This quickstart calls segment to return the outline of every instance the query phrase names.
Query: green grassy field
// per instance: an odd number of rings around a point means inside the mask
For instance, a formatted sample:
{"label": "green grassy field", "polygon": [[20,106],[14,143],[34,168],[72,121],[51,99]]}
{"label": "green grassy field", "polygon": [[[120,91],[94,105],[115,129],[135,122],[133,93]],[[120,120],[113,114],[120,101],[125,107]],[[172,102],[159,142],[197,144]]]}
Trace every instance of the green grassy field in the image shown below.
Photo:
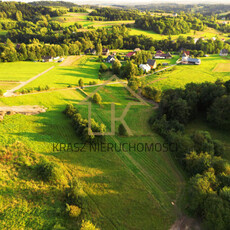
{"label": "green grassy field", "polygon": [[[226,34],[224,34],[217,30],[208,27],[206,30],[202,31],[195,31],[194,33],[193,29],[190,33],[178,35],[172,35],[171,38],[173,39],[177,39],[178,36],[186,36],[184,37],[190,36],[196,38],[204,37],[205,39],[209,39],[213,37],[217,37],[221,39],[223,38],[227,40],[229,39],[228,35]],[[169,38],[167,37],[169,36],[165,35],[158,34],[152,31],[147,31],[135,28],[130,28],[129,30],[129,34],[132,35],[143,35],[151,37],[156,40],[159,40]]]}
{"label": "green grassy field", "polygon": [[[16,62],[0,63],[0,81],[15,81],[15,82],[20,81],[25,81],[33,77],[49,68],[54,65],[54,63],[50,63],[34,62],[22,61],[24,62]],[[0,83],[0,89],[1,87],[1,82]]]}
{"label": "green grassy field", "polygon": [[[80,110],[84,117],[87,117],[86,107],[77,105],[83,98],[82,94],[74,90],[66,90],[62,90],[31,95],[27,95],[11,98],[0,98],[0,105],[42,105],[48,108],[47,112],[34,116],[16,115],[10,116],[6,116],[0,126],[0,141],[1,145],[13,143],[17,140],[22,142],[36,152],[47,155],[51,155],[59,160],[81,179],[86,194],[88,199],[87,208],[92,219],[92,221],[103,229],[126,229],[132,229],[134,225],[136,229],[168,229],[170,225],[174,222],[177,212],[171,202],[177,200],[184,181],[183,177],[176,167],[171,157],[169,152],[155,152],[147,151],[139,152],[136,150],[126,152],[100,151],[89,151],[89,146],[84,147],[85,152],[52,152],[53,143],[81,143],[75,134],[70,121],[62,112],[67,103],[74,103]],[[163,143],[163,140],[156,134],[151,132],[147,122],[153,111],[151,107],[136,106],[129,111],[127,123],[136,133],[143,136],[124,137],[114,136],[107,137],[107,142],[116,143]],[[115,114],[118,116],[127,103],[134,100],[124,88],[117,85],[115,86],[108,86],[100,92],[103,100],[103,107],[93,106],[93,117],[98,121],[103,121],[109,128],[110,114],[110,103],[115,100],[118,113]],[[16,218],[15,223],[23,221],[21,218]],[[94,88],[87,89],[87,93],[93,92]],[[41,205],[41,209],[45,208]]]}
{"label": "green grassy field", "polygon": [[19,84],[17,83],[5,82],[1,82],[0,80],[0,89],[4,90],[5,91],[13,88],[17,86]]}
{"label": "green grassy field", "polygon": [[147,77],[143,78],[143,81],[147,84],[149,84],[155,87],[163,90],[171,88],[183,88],[186,84],[192,82],[197,83],[206,82],[204,81],[214,82],[218,79],[222,79],[226,81],[230,79],[230,72],[214,72],[213,69],[220,63],[229,63],[229,60],[221,58],[219,55],[210,55],[209,57],[201,58],[201,63],[199,66],[193,65],[177,65],[175,70],[172,72],[161,73],[160,75],[155,74]]}
{"label": "green grassy field", "polygon": [[88,13],[78,13],[68,12],[68,13],[62,16],[52,18],[53,21],[57,21],[61,23],[64,27],[72,25],[75,23],[78,23],[82,25],[83,25],[84,28],[87,28],[88,26],[101,27],[107,28],[112,27],[112,25],[131,24],[132,24],[136,21],[132,20],[114,21],[91,21],[87,19],[88,15]]}
{"label": "green grassy field", "polygon": [[48,85],[52,88],[63,88],[69,86],[67,85],[77,86],[78,84],[79,79],[83,79],[85,84],[87,84],[91,81],[101,82],[98,78],[98,73],[100,65],[100,63],[96,61],[96,57],[90,56],[81,56],[83,57],[77,59],[76,62],[72,62],[70,65],[66,66],[62,66],[62,64],[58,65],[53,69],[25,86],[24,88],[33,87],[43,86]]}

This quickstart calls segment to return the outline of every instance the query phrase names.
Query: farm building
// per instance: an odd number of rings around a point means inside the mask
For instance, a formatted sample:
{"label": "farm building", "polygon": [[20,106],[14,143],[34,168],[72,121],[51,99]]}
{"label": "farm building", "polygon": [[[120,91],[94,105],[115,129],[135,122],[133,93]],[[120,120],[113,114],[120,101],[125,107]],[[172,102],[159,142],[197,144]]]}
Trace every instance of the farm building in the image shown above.
{"label": "farm building", "polygon": [[156,60],[150,59],[149,60],[148,58],[147,63],[151,68],[151,69],[155,69],[157,66]]}
{"label": "farm building", "polygon": [[186,56],[182,57],[181,65],[182,64],[192,64],[197,65],[201,64],[201,59],[192,58],[188,56]]}
{"label": "farm building", "polygon": [[156,53],[154,57],[156,59],[171,59],[172,57],[172,55],[168,52],[167,54],[163,53]]}
{"label": "farm building", "polygon": [[53,57],[51,56],[42,56],[42,61],[45,62],[52,62],[53,61]]}
{"label": "farm building", "polygon": [[150,65],[146,64],[140,64],[139,66],[144,72],[148,73],[151,69]]}
{"label": "farm building", "polygon": [[105,48],[103,48],[102,51],[102,55],[109,55],[109,49]]}
{"label": "farm building", "polygon": [[228,50],[227,49],[223,49],[221,50],[219,55],[222,56],[227,56],[228,54]]}
{"label": "farm building", "polygon": [[141,49],[139,48],[135,48],[134,51],[135,52],[141,51]]}
{"label": "farm building", "polygon": [[128,52],[130,53],[126,54],[126,57],[129,58],[136,55],[136,52]]}
{"label": "farm building", "polygon": [[109,55],[106,59],[106,62],[111,63],[115,61],[115,57],[113,55]]}

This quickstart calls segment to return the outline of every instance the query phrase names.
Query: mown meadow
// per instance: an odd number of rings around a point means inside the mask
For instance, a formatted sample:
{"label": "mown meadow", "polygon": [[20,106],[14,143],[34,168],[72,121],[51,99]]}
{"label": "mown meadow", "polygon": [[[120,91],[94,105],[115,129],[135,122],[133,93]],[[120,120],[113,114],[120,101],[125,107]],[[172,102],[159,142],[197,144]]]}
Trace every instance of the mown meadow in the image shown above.
{"label": "mown meadow", "polygon": [[222,58],[218,55],[211,55],[208,57],[201,58],[201,65],[177,65],[175,69],[171,72],[162,73],[154,74],[143,79],[144,83],[155,87],[159,89],[163,90],[171,88],[183,88],[186,84],[191,82],[198,83],[204,82],[206,81],[210,82],[214,82],[218,79],[222,79],[222,80],[226,81],[230,79],[230,72],[213,71],[219,63],[229,63],[229,60]]}
{"label": "mown meadow", "polygon": [[[103,229],[115,229],[121,226],[128,229],[135,225],[137,228],[146,229],[166,229],[173,223],[177,215],[177,208],[170,203],[176,201],[183,186],[184,180],[182,175],[175,165],[169,152],[154,152],[150,151],[138,152],[139,151],[117,152],[89,151],[89,146],[85,147],[84,152],[71,152],[66,151],[56,152],[52,152],[53,143],[82,143],[74,132],[71,122],[62,112],[67,104],[71,103],[80,109],[83,117],[87,118],[87,109],[84,105],[78,106],[78,103],[84,98],[83,94],[75,90],[68,89],[50,92],[44,92],[37,94],[20,96],[13,98],[0,98],[0,105],[44,105],[48,112],[33,116],[18,115],[6,116],[0,126],[0,130],[1,134],[0,138],[2,145],[13,143],[17,140],[22,142],[27,146],[36,152],[47,155],[52,156],[59,161],[78,177],[81,181],[84,187],[84,191],[87,195],[87,209],[92,221]],[[154,112],[152,107],[150,106],[136,106],[130,110],[127,116],[127,123],[139,136],[127,137],[112,136],[106,138],[106,142],[117,143],[163,143],[163,139],[151,131],[148,125],[149,116]],[[118,85],[108,86],[100,92],[103,102],[102,106],[94,105],[93,117],[99,122],[103,121],[109,129],[110,123],[110,103],[115,100],[118,113],[115,115],[119,116],[127,103],[135,101],[124,88]],[[22,219],[15,218],[15,224],[21,225]],[[87,89],[87,93],[92,92],[94,87]],[[10,214],[15,217],[18,215],[12,211]],[[36,216],[39,223],[41,217]],[[46,208],[41,204],[40,209]],[[8,228],[12,226],[10,221]]]}
{"label": "mown meadow", "polygon": [[68,65],[69,64],[65,65],[60,64],[55,67],[55,68],[48,72],[38,78],[25,86],[24,88],[29,88],[31,87],[36,88],[40,86],[44,86],[48,85],[51,88],[61,88],[78,86],[78,81],[83,78],[84,84],[89,84],[89,82],[96,81],[98,84],[100,81],[98,78],[99,69],[100,65],[100,62],[97,62],[97,57],[89,56],[83,56],[79,58],[79,56],[76,56],[76,61],[72,62]]}
{"label": "mown meadow", "polygon": [[0,81],[15,82],[21,81],[25,81],[33,77],[49,68],[55,64],[53,63],[47,63],[37,62],[25,61],[23,62],[16,62],[0,63]]}

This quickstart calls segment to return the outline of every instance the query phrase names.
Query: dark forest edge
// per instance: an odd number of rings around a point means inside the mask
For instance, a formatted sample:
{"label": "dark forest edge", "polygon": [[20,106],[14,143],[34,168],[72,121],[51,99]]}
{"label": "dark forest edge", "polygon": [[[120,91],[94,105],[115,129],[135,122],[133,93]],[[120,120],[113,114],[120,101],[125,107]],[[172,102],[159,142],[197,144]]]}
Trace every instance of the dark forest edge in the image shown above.
{"label": "dark forest edge", "polygon": [[177,150],[174,154],[175,159],[179,162],[189,176],[190,179],[187,185],[185,196],[186,203],[184,208],[189,214],[202,219],[205,226],[209,229],[229,229],[230,225],[228,215],[230,211],[230,188],[230,165],[228,161],[222,158],[224,151],[223,145],[220,141],[212,139],[211,135],[206,131],[198,130],[189,135],[185,133],[185,126],[191,121],[199,116],[199,114],[206,114],[206,118],[210,125],[218,129],[230,130],[230,81],[225,82],[218,80],[214,83],[207,83],[197,84],[191,83],[186,85],[184,89],[167,90],[163,93],[157,114],[153,116],[150,122],[152,129],[156,131],[170,143],[177,143]]}

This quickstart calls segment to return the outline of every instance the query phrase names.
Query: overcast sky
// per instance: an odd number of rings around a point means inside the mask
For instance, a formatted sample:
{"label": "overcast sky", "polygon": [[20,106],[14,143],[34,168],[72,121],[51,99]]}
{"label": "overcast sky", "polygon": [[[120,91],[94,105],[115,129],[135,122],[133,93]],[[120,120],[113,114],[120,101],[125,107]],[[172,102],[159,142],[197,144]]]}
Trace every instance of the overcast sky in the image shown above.
{"label": "overcast sky", "polygon": [[[138,4],[161,3],[184,3],[189,4],[194,3],[192,4],[203,3],[211,3],[226,4],[230,4],[230,0],[186,0],[188,1],[180,0],[124,0],[126,1],[122,0],[63,0],[61,1],[73,2],[79,4],[123,4],[121,5],[128,4]],[[33,0],[11,0],[9,1],[15,1],[28,2],[35,1]],[[38,0],[35,0],[36,1]]]}

